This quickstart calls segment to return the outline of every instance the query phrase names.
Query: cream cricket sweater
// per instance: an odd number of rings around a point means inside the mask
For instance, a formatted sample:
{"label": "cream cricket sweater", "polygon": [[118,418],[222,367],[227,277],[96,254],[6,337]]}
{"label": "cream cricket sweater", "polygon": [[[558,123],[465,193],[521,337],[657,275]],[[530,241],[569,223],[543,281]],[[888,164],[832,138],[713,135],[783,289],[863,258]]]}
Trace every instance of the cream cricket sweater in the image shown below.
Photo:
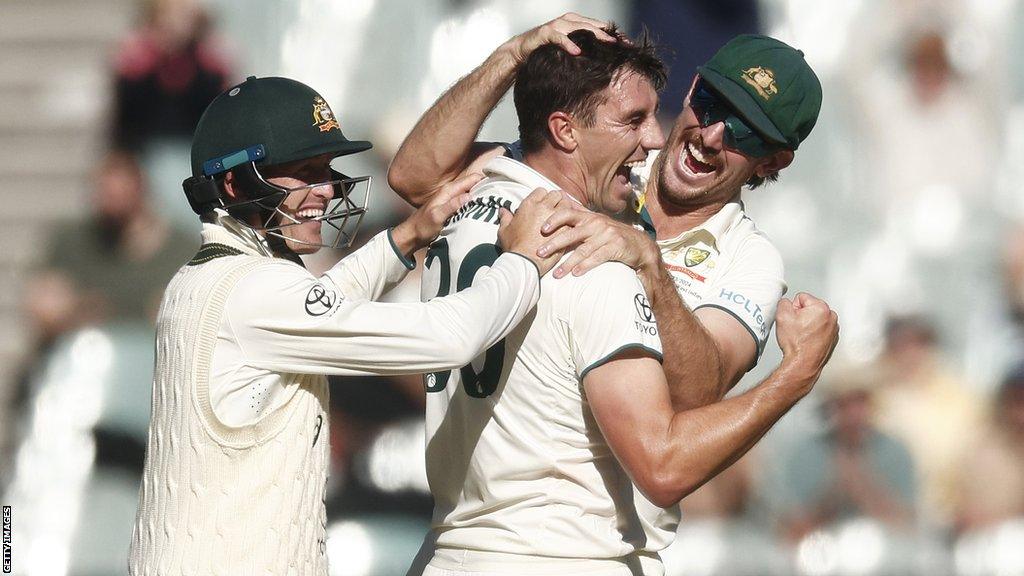
{"label": "cream cricket sweater", "polygon": [[[386,232],[380,234],[318,279],[295,263],[264,256],[252,239],[221,225],[206,224],[203,231],[204,249],[170,281],[158,314],[151,422],[139,505],[129,558],[129,574],[276,575],[325,575],[327,571],[324,497],[329,455],[328,392],[325,375],[422,373],[459,367],[503,337],[534,307],[540,293],[536,267],[520,255],[504,254],[465,291],[426,303],[388,304],[370,301],[407,273],[407,262],[395,252]],[[227,425],[216,405],[224,388],[245,390],[258,384],[274,399],[241,424]]]}

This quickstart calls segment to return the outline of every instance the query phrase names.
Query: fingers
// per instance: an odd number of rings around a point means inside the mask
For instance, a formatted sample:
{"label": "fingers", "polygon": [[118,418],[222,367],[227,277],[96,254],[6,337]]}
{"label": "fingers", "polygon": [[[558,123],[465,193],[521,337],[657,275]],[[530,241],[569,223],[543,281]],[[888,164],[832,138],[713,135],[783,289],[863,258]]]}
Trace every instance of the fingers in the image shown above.
{"label": "fingers", "polygon": [[558,190],[549,191],[543,188],[536,188],[522,201],[521,206],[530,205],[535,205],[544,206],[552,208],[561,200],[562,192]]}
{"label": "fingers", "polygon": [[485,177],[482,173],[475,172],[471,172],[461,176],[442,188],[439,195],[448,193],[452,196],[467,192],[481,180]]}
{"label": "fingers", "polygon": [[580,55],[582,51],[568,36],[560,35],[553,38],[553,43],[557,44],[564,50],[571,55],[576,56]]}
{"label": "fingers", "polygon": [[806,292],[800,292],[795,297],[793,301],[795,308],[804,308],[819,303],[823,303],[823,301]]}
{"label": "fingers", "polygon": [[779,323],[783,323],[794,316],[795,312],[795,305],[789,298],[781,298],[777,304],[776,315],[776,321]]}
{"label": "fingers", "polygon": [[577,30],[588,30],[594,34],[597,39],[607,42],[615,42],[620,39],[604,31],[609,25],[608,23],[569,12],[538,28],[535,38],[540,39],[538,44],[549,43],[557,44],[570,55],[580,55],[581,49],[567,35]]}
{"label": "fingers", "polygon": [[[578,263],[572,264],[571,273],[575,276],[581,276],[598,266],[613,259],[613,251],[606,246],[596,250],[579,261]],[[564,263],[562,267],[568,267],[570,263]]]}
{"label": "fingers", "polygon": [[479,173],[468,173],[443,186],[427,206],[427,215],[430,220],[438,224],[442,223],[450,216],[469,202],[471,196],[470,191],[484,176]]}
{"label": "fingers", "polygon": [[541,232],[547,235],[565,226],[577,226],[590,217],[591,213],[573,207],[574,202],[564,207],[560,207],[552,214],[548,218],[542,226]]}
{"label": "fingers", "polygon": [[508,227],[511,223],[513,216],[511,212],[504,207],[499,208],[499,235],[503,233]]}
{"label": "fingers", "polygon": [[577,25],[572,29],[567,31],[566,33],[581,29],[586,29],[592,31],[599,40],[613,42],[619,40],[614,36],[609,34],[603,30],[611,25],[607,22],[591,18],[570,12],[562,16],[559,20],[563,20]]}

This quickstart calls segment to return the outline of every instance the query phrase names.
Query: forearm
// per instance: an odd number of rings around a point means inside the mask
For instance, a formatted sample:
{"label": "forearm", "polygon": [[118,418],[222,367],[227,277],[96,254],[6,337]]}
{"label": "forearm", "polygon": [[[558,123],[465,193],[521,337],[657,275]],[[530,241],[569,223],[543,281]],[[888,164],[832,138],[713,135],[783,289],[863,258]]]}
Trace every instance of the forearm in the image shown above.
{"label": "forearm", "polygon": [[708,405],[721,399],[726,391],[722,364],[716,344],[700,322],[682,300],[669,273],[658,259],[658,263],[643,270],[641,276],[656,317],[664,354],[663,366],[674,411],[678,412]]}
{"label": "forearm", "polygon": [[471,153],[476,136],[487,117],[512,85],[518,63],[510,44],[506,43],[489,56],[487,60],[443,94],[437,102],[423,115],[403,142],[389,169],[388,180],[391,187],[401,196],[414,205],[421,205],[439,187],[457,177],[472,162]]}
{"label": "forearm", "polygon": [[808,392],[817,376],[785,361],[778,368],[755,388],[741,395],[699,408],[677,413],[672,418],[665,433],[665,448],[659,468],[665,481],[662,487],[662,497],[673,503],[692,492],[733,463],[754,446],[775,423],[798,401]]}

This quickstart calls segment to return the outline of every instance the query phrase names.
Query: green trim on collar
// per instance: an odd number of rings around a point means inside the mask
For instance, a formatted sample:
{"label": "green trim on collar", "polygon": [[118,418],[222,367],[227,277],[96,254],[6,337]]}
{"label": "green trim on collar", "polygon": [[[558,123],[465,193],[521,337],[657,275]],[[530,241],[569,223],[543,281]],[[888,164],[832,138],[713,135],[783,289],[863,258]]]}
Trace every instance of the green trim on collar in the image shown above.
{"label": "green trim on collar", "polygon": [[639,222],[643,229],[652,239],[657,240],[657,233],[652,221],[651,217],[646,207],[647,206],[642,206],[638,214]]}
{"label": "green trim on collar", "polygon": [[415,269],[416,265],[415,261],[410,259],[399,250],[392,236],[393,228],[389,228],[387,231],[387,237],[393,251],[405,267],[409,270]]}
{"label": "green trim on collar", "polygon": [[216,243],[210,243],[202,245],[196,254],[186,265],[193,266],[201,264],[220,257],[243,255],[242,251],[236,248],[224,244]]}

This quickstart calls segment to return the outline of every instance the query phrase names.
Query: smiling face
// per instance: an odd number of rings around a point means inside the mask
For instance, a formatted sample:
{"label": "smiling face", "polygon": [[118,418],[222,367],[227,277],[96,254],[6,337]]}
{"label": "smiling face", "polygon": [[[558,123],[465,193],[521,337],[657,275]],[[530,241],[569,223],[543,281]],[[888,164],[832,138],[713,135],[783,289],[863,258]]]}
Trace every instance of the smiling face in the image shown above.
{"label": "smiling face", "polygon": [[664,144],[664,138],[655,116],[657,109],[657,94],[651,82],[641,75],[625,70],[616,76],[604,92],[603,102],[596,107],[591,126],[575,125],[578,147],[575,154],[583,174],[588,201],[594,209],[604,213],[618,213],[625,209],[632,193],[629,180],[631,167],[643,165],[649,150],[659,148]]}
{"label": "smiling face", "polygon": [[784,150],[767,157],[754,158],[725,146],[725,123],[721,122],[701,126],[689,101],[697,78],[686,96],[682,112],[678,116],[654,171],[658,180],[659,198],[680,207],[701,206],[728,202],[752,176],[768,176],[789,164],[793,155],[791,151]]}
{"label": "smiling face", "polygon": [[[287,247],[297,254],[309,254],[318,251],[322,242],[321,221],[315,219],[323,215],[334,194],[333,187],[329,184],[291,191],[277,209],[285,215],[277,215],[271,220],[270,225],[285,225],[279,230]],[[267,182],[285,188],[294,189],[332,180],[330,168],[331,155],[322,155],[313,158],[267,167],[260,171]]]}

